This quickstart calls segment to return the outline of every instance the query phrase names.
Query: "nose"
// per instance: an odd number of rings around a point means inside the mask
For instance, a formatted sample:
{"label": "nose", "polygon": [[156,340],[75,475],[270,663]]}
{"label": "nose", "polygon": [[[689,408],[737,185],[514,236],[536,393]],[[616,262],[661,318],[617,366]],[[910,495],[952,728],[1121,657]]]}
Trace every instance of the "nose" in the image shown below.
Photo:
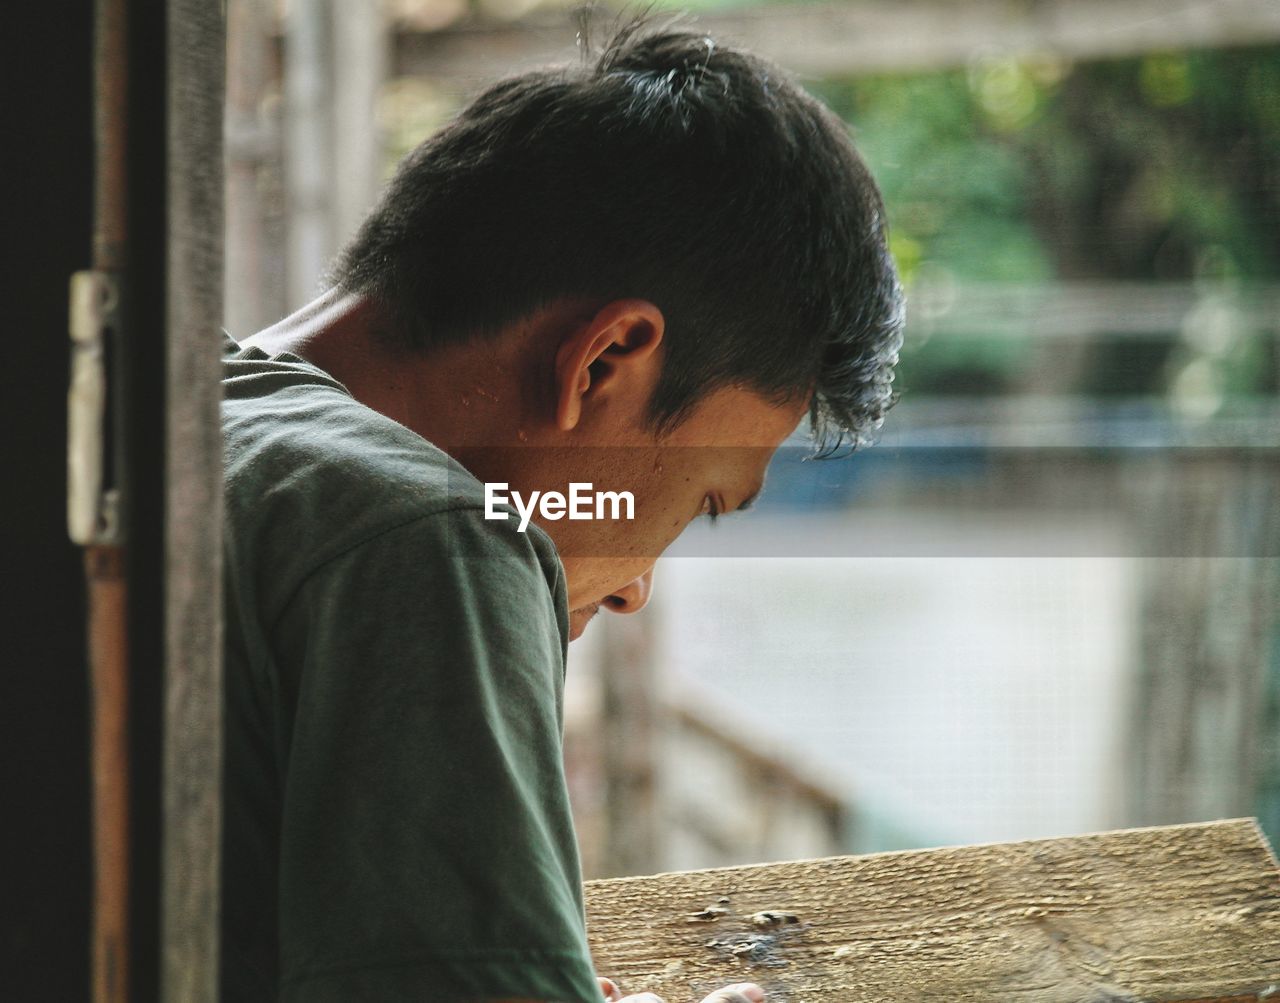
{"label": "nose", "polygon": [[603,605],[612,612],[623,614],[637,613],[648,603],[653,591],[653,579],[654,569],[652,565],[647,571],[612,593],[603,600]]}

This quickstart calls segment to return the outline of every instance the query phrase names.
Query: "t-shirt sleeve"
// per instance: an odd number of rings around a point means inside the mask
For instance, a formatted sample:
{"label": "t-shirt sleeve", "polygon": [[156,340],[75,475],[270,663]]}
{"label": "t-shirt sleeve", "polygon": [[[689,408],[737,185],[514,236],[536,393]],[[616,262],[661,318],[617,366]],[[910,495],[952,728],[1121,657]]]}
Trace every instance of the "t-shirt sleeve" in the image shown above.
{"label": "t-shirt sleeve", "polygon": [[587,947],[579,866],[563,771],[561,702],[564,645],[558,560],[536,541],[468,510],[420,518],[364,542],[309,575],[272,634],[278,652],[303,652],[281,679],[281,705],[296,708],[283,726],[279,901],[281,1001],[529,999],[593,1003],[599,998]]}

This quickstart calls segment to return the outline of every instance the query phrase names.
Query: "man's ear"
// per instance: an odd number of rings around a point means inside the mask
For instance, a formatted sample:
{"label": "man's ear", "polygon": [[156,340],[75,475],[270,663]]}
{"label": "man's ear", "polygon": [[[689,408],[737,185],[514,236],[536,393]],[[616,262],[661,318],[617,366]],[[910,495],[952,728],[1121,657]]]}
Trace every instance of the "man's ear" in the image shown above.
{"label": "man's ear", "polygon": [[567,334],[556,352],[556,424],[561,431],[570,431],[578,425],[586,399],[619,388],[626,382],[634,381],[647,388],[653,381],[653,368],[660,363],[656,350],[663,338],[665,323],[661,311],[651,302],[640,299],[612,301],[599,310],[590,321]]}

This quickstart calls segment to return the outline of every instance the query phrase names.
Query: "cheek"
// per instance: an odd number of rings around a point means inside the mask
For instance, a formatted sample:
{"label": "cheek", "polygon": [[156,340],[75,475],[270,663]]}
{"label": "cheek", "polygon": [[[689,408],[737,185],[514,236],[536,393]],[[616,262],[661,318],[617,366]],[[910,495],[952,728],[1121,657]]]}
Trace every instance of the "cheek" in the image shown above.
{"label": "cheek", "polygon": [[570,557],[563,560],[565,569],[568,598],[568,606],[571,611],[598,603],[644,574],[652,565],[652,560],[628,558],[582,557],[576,558]]}
{"label": "cheek", "polygon": [[689,524],[701,508],[702,494],[691,473],[679,472],[647,459],[640,471],[633,465],[629,475],[607,483],[610,489],[632,491],[635,497],[634,519],[569,522],[565,520],[546,526],[560,548],[568,586],[570,608],[575,609],[598,602],[644,573]]}
{"label": "cheek", "polygon": [[634,497],[633,518],[578,523],[578,541],[589,547],[577,553],[622,559],[631,558],[653,560],[675,540],[701,509],[702,493],[690,475],[663,469],[662,460],[647,461],[641,469],[609,486],[632,492]]}
{"label": "cheek", "polygon": [[597,602],[606,595],[610,585],[607,572],[609,562],[602,558],[565,556],[561,559],[565,569],[568,604],[571,611]]}
{"label": "cheek", "polygon": [[697,514],[701,505],[701,495],[689,489],[691,483],[679,478],[675,483],[651,484],[649,492],[643,497],[637,496],[636,520],[622,531],[631,534],[637,546],[642,547],[647,557],[655,558],[679,536]]}

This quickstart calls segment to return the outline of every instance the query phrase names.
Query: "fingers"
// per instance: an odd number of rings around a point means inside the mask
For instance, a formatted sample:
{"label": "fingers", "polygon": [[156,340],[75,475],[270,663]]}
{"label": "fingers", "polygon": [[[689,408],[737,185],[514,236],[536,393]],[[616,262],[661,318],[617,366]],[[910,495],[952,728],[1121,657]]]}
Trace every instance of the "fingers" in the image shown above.
{"label": "fingers", "polygon": [[666,1003],[663,999],[652,993],[645,993],[623,996],[622,992],[612,980],[597,976],[599,987],[605,998],[610,1003]]}
{"label": "fingers", "polygon": [[702,1003],[762,1003],[765,999],[765,992],[758,985],[751,983],[740,983],[716,991],[706,998]]}
{"label": "fingers", "polygon": [[[764,1003],[766,997],[763,988],[753,983],[739,983],[718,990],[704,999],[701,1003]],[[598,978],[601,991],[610,1003],[665,1003],[660,997],[651,993],[644,993],[622,997],[620,991],[610,979]]]}

